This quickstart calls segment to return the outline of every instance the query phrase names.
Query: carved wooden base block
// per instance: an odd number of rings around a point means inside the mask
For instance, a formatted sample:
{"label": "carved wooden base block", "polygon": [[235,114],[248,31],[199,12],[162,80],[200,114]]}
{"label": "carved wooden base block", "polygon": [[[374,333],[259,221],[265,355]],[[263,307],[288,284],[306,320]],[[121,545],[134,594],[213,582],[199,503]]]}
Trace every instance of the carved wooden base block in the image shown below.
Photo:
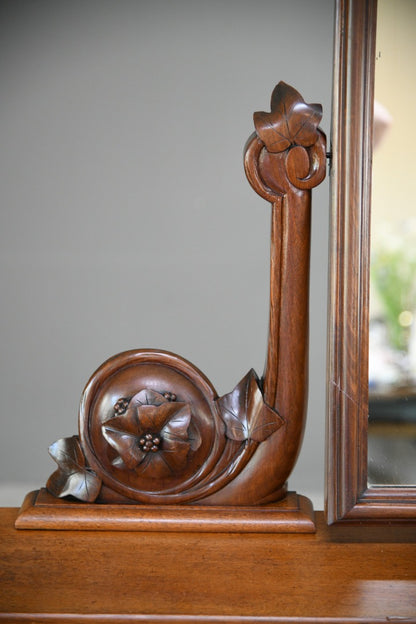
{"label": "carved wooden base block", "polygon": [[315,533],[314,512],[310,499],[290,491],[285,498],[277,503],[259,506],[232,507],[175,505],[177,506],[89,504],[68,500],[57,499],[44,488],[27,494],[15,523],[16,528],[21,529],[90,530],[150,531],[209,532],[292,533]]}

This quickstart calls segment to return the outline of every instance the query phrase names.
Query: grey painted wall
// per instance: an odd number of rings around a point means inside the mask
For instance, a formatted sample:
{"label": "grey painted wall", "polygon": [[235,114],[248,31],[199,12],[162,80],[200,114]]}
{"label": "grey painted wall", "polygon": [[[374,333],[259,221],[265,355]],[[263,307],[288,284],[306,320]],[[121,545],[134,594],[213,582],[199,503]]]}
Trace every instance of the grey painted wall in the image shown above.
{"label": "grey painted wall", "polygon": [[[168,349],[185,356],[205,372],[221,394],[232,389],[251,366],[262,373],[266,347],[268,307],[269,208],[250,188],[243,174],[242,149],[252,129],[252,112],[268,109],[271,90],[280,79],[290,83],[309,101],[320,101],[324,107],[323,129],[329,134],[332,69],[333,0],[126,0],[42,0],[34,1],[1,2],[0,23],[1,365],[2,423],[0,477],[3,482],[43,484],[55,467],[46,450],[55,439],[76,433],[78,400],[89,375],[109,356],[129,348],[148,347]],[[311,317],[309,418],[302,453],[289,485],[300,492],[323,491],[325,393],[326,307],[329,192],[326,180],[314,194],[311,281]]]}

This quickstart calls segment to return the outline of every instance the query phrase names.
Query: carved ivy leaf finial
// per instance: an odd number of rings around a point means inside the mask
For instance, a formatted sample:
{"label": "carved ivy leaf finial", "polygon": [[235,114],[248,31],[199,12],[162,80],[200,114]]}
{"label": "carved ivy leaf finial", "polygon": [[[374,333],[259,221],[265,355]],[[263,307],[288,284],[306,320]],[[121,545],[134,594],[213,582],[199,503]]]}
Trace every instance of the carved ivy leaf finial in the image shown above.
{"label": "carved ivy leaf finial", "polygon": [[229,439],[242,442],[246,440],[252,440],[256,442],[262,442],[281,427],[284,423],[284,419],[274,410],[264,403],[263,395],[259,387],[258,379],[253,369],[250,371],[232,391],[217,400],[222,418],[226,426],[226,435]]}
{"label": "carved ivy leaf finial", "polygon": [[318,126],[322,117],[322,107],[318,104],[307,104],[299,93],[292,87],[283,82],[279,82],[272,93],[270,113],[262,112],[254,112],[254,122],[257,133],[269,152],[274,153],[282,152],[294,145],[308,147],[314,145],[318,138]]}
{"label": "carved ivy leaf finial", "polygon": [[98,495],[102,484],[101,480],[87,465],[78,436],[74,436],[58,440],[49,447],[49,453],[54,460],[58,465],[58,469],[49,478],[46,487],[55,497],[64,497],[70,495],[85,502],[94,502]]}

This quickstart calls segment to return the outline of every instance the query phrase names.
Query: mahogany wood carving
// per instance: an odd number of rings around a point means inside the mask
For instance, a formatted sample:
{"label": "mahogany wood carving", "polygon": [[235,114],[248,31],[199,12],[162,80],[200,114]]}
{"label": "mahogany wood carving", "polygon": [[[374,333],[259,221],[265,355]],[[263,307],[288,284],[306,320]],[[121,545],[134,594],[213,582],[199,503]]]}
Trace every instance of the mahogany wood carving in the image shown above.
{"label": "mahogany wood carving", "polygon": [[[272,204],[270,317],[267,361],[262,379],[252,370],[226,395],[219,397],[209,380],[191,363],[172,353],[152,350],[127,351],[108,360],[93,374],[83,393],[79,416],[79,436],[59,440],[51,446],[50,453],[58,466],[47,482],[47,490],[55,497],[74,497],[89,504],[162,506],[173,505],[246,507],[280,502],[287,495],[287,479],[293,468],[301,445],[305,421],[307,393],[308,307],[311,189],[324,179],[326,165],[325,136],[318,127],[323,112],[319,104],[306,104],[297,90],[280,82],[272,93],[270,113],[260,112],[254,114],[255,133],[247,141],[244,161],[247,178],[256,192]],[[303,505],[298,498],[295,507],[299,513]],[[26,525],[21,517],[16,526]]]}

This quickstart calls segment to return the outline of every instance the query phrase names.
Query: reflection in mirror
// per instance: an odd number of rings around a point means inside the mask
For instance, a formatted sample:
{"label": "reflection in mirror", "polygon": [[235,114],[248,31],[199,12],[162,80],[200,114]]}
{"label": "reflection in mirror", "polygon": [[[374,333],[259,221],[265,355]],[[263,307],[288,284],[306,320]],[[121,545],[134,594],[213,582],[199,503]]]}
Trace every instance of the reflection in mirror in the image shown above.
{"label": "reflection in mirror", "polygon": [[411,187],[416,169],[414,146],[416,142],[416,129],[408,110],[416,100],[416,81],[414,77],[414,64],[416,57],[416,40],[414,36],[414,26],[416,22],[416,2],[412,0],[379,0],[377,18],[374,123],[370,289],[369,376],[368,483],[375,485],[416,485],[416,208]]}

